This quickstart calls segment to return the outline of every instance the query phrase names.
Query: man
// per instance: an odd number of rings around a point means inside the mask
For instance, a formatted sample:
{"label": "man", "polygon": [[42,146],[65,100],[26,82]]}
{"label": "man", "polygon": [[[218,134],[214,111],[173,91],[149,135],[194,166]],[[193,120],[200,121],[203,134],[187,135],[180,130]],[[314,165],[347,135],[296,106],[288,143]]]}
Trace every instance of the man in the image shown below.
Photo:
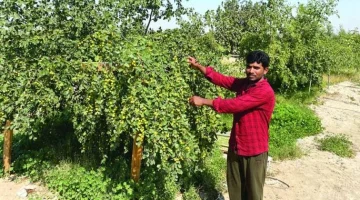
{"label": "man", "polygon": [[192,57],[188,57],[188,63],[194,68],[202,72],[208,80],[214,84],[236,92],[236,97],[229,99],[215,98],[217,99],[207,99],[196,96],[190,98],[189,103],[195,106],[209,106],[219,113],[233,113],[233,125],[232,127],[227,158],[227,181],[230,200],[259,200],[263,199],[263,190],[266,174],[266,169],[268,156],[269,136],[269,125],[275,102],[275,97],[274,92],[264,75],[265,76],[269,69],[269,64],[270,60],[268,55],[261,51],[252,51],[246,57],[246,78],[237,78],[223,75],[217,72],[211,67],[205,67],[200,64]]}

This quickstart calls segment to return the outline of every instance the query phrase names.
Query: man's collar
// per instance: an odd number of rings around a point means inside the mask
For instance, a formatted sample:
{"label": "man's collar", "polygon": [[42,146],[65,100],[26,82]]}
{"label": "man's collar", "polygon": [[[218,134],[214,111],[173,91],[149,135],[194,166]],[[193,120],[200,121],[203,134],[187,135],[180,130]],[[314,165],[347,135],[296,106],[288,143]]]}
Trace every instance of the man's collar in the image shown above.
{"label": "man's collar", "polygon": [[256,82],[252,82],[247,79],[247,83],[249,87],[251,87],[259,85],[264,83],[267,82],[267,78],[263,77],[265,78],[263,78]]}

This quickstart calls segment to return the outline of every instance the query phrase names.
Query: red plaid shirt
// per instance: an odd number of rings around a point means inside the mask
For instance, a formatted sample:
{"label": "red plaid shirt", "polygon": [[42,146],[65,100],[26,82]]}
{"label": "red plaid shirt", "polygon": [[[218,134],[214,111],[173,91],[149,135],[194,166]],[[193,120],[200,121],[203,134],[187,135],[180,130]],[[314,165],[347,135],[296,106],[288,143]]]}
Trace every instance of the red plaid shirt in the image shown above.
{"label": "red plaid shirt", "polygon": [[269,147],[268,143],[269,141],[269,125],[272,113],[274,109],[275,101],[275,97],[274,92],[267,80],[265,79],[254,84],[250,84],[245,78],[241,79],[223,75],[217,72],[211,67],[207,67],[205,76],[208,80],[216,85],[223,87],[232,91],[236,92],[236,97],[231,99],[223,99],[219,97],[213,101],[213,109],[219,113],[233,113],[233,124],[229,144],[229,150],[235,151],[238,155],[245,156],[254,156],[268,151]]}

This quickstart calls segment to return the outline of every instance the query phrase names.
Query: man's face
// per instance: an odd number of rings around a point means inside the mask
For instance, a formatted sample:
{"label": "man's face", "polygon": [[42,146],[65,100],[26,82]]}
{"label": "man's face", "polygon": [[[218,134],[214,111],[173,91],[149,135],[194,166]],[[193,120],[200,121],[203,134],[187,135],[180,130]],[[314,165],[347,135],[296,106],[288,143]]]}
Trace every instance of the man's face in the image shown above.
{"label": "man's face", "polygon": [[268,72],[268,68],[264,68],[261,63],[253,62],[255,63],[249,63],[246,67],[246,75],[247,79],[251,81],[252,82],[257,82],[262,79],[263,79],[263,76]]}

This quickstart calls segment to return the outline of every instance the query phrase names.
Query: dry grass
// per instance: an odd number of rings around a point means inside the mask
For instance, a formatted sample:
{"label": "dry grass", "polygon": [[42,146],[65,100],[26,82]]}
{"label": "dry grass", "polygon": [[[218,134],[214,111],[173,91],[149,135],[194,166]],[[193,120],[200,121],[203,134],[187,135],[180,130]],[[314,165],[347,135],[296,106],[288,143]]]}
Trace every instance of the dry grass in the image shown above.
{"label": "dry grass", "polygon": [[350,74],[344,74],[330,75],[329,78],[327,74],[324,74],[323,77],[323,81],[324,85],[327,85],[329,83],[331,85],[337,84],[341,82],[348,81],[359,83],[360,83],[360,74],[358,73],[352,73]]}
{"label": "dry grass", "polygon": [[229,136],[222,135],[218,135],[217,143],[221,146],[228,146],[229,138]]}
{"label": "dry grass", "polygon": [[236,58],[229,56],[224,56],[221,61],[221,66],[217,66],[220,68],[219,71],[226,75],[229,75],[235,77],[242,78],[240,77],[245,77],[245,66],[243,66],[243,63]]}
{"label": "dry grass", "polygon": [[225,56],[227,57],[224,56],[221,61],[221,65],[222,64],[226,65],[236,63],[238,59],[233,57]]}

